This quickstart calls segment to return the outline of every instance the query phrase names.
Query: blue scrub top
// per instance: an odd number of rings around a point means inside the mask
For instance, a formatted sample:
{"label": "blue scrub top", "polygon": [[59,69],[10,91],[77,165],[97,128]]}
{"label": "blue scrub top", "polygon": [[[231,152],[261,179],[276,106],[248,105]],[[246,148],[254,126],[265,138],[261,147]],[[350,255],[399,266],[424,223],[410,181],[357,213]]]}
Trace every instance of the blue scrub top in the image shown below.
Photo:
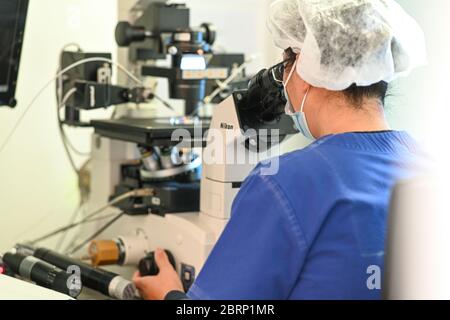
{"label": "blue scrub top", "polygon": [[260,164],[246,180],[233,205],[231,219],[188,294],[191,299],[243,300],[254,299],[381,299],[381,291],[377,284],[377,267],[382,273],[388,210],[392,188],[399,179],[411,178],[414,173],[412,167],[426,160],[411,137],[405,132],[386,131],[371,133],[350,133],[326,136],[305,149],[281,157],[279,173],[271,176],[263,175]]}

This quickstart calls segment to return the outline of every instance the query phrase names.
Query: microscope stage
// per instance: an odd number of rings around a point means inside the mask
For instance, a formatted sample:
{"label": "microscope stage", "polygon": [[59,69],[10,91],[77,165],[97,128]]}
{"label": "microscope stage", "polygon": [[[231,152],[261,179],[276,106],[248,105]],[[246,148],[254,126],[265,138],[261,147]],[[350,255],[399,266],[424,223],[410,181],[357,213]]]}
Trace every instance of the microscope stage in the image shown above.
{"label": "microscope stage", "polygon": [[180,143],[180,140],[172,140],[172,135],[176,130],[183,129],[188,131],[192,139],[184,142],[189,142],[193,146],[205,146],[206,139],[203,134],[210,128],[210,118],[201,118],[197,121],[193,121],[188,118],[156,118],[148,119],[126,118],[121,119],[92,121],[91,123],[94,128],[96,133],[107,138],[135,143],[147,146],[174,146]]}

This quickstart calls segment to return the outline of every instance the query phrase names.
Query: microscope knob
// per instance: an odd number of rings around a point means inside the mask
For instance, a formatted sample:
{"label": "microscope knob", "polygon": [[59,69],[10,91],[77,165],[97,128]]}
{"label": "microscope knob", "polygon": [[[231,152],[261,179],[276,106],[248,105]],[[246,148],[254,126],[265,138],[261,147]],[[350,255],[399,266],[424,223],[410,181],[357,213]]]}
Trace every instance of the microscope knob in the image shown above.
{"label": "microscope knob", "polygon": [[[155,276],[159,274],[159,269],[156,263],[154,252],[151,252],[144,258],[139,262],[139,271],[141,276]],[[176,268],[176,265],[175,260],[171,252],[167,250],[165,250],[166,253],[169,259],[169,261],[174,268]]]}
{"label": "microscope knob", "polygon": [[122,21],[117,24],[115,33],[116,43],[121,47],[128,47],[131,43],[135,42],[144,41],[148,35],[145,28],[133,26],[128,22]]}
{"label": "microscope knob", "polygon": [[96,267],[99,266],[109,265],[113,265],[118,263],[120,258],[120,250],[116,242],[112,240],[95,240],[90,243],[89,249],[89,256],[91,260],[92,265]]}
{"label": "microscope knob", "polygon": [[215,25],[214,25],[210,23],[204,23],[200,26],[203,30],[205,35],[204,39],[206,42],[207,43],[212,46],[215,43],[216,39],[217,31]]}

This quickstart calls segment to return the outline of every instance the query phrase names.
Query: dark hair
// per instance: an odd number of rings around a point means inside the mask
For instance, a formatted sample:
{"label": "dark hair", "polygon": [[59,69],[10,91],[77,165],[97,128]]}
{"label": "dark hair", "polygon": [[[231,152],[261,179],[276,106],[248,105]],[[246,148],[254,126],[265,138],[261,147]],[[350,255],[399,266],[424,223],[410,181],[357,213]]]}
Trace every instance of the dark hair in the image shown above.
{"label": "dark hair", "polygon": [[384,106],[389,86],[387,82],[382,81],[369,86],[358,86],[355,84],[344,90],[342,92],[346,99],[350,102],[356,107],[362,107],[365,98],[377,98]]}
{"label": "dark hair", "polygon": [[[384,81],[379,82],[368,86],[358,86],[354,84],[348,88],[342,91],[342,93],[347,100],[354,106],[357,108],[363,107],[364,99],[378,99],[384,107],[389,87],[388,83]],[[296,55],[292,49],[293,48],[289,48],[284,51],[285,57],[284,64],[285,69],[292,67],[296,59]]]}

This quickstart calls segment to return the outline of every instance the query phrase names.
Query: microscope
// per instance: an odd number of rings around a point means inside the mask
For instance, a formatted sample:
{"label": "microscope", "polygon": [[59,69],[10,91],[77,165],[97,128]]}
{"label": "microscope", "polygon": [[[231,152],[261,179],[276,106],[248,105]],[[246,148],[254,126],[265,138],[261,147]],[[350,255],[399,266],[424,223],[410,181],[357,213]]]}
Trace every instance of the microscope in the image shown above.
{"label": "microscope", "polygon": [[[119,46],[129,47],[129,61],[137,66],[139,79],[134,86],[113,85],[111,54],[106,53],[62,52],[61,59],[61,70],[83,60],[88,61],[73,68],[60,79],[58,88],[58,100],[65,113],[61,125],[93,128],[89,181],[88,212],[111,203],[110,213],[120,212],[121,218],[100,233],[102,222],[96,222],[82,227],[75,240],[81,239],[94,232],[97,236],[79,249],[77,258],[89,260],[91,268],[107,268],[101,290],[94,285],[90,288],[115,298],[129,297],[130,287],[126,281],[138,267],[142,275],[154,275],[158,273],[153,253],[156,248],[165,249],[187,292],[192,285],[230,218],[232,204],[246,178],[260,162],[267,174],[276,173],[281,143],[290,135],[296,133],[293,121],[284,113],[285,101],[282,82],[284,69],[282,64],[261,71],[254,77],[245,76],[245,54],[215,53],[212,48],[216,35],[214,27],[206,23],[197,28],[190,28],[189,10],[185,5],[156,2],[141,4],[142,13],[135,22],[119,22],[116,29],[116,40]],[[154,89],[144,85],[146,77],[169,79],[169,99],[177,99],[185,102],[184,115],[176,117],[134,117],[114,115],[113,119],[82,122],[82,112],[127,103],[141,104],[159,99],[168,108],[171,104],[156,95]],[[75,251],[65,250],[67,256],[41,248],[26,248],[27,253],[63,269],[73,262]],[[213,116],[201,115],[201,109],[207,103],[213,104]],[[80,269],[94,273],[87,264],[80,264]],[[116,201],[128,193],[147,191]],[[92,279],[82,279],[83,284],[92,285]],[[168,66],[159,66],[161,61],[169,62]]]}
{"label": "microscope", "polygon": [[[123,267],[117,270],[128,275],[139,265],[139,261],[158,247],[170,252],[186,291],[194,281],[230,218],[232,203],[245,179],[258,163],[279,155],[278,147],[287,136],[296,133],[292,120],[284,114],[285,99],[282,92],[282,65],[260,72],[252,78],[246,78],[244,69],[227,91],[234,92],[224,100],[219,94],[212,102],[216,102],[212,117],[199,117],[198,112],[206,97],[217,88],[217,81],[224,81],[245,62],[244,54],[215,54],[211,47],[216,36],[213,25],[204,24],[199,28],[189,28],[189,9],[184,5],[170,5],[152,1],[133,25],[128,22],[119,22],[116,31],[116,39],[119,46],[129,46],[129,61],[141,64],[141,77],[169,78],[169,98],[186,100],[184,117],[141,119],[123,117],[116,119],[92,121],[91,124],[95,131],[92,142],[91,179],[91,191],[89,207],[94,208],[121,194],[137,188],[148,188],[154,191],[152,196],[129,199],[118,204],[116,208],[126,214],[122,220],[103,233],[100,240],[91,245],[89,254],[96,265],[129,265],[128,274]],[[170,68],[156,66],[155,60],[164,59],[169,55]],[[134,88],[134,92],[146,92],[145,88]],[[276,169],[271,167],[277,161],[272,161],[266,170]],[[79,110],[81,106],[74,104],[74,108]],[[111,259],[107,252],[114,252]],[[150,93],[145,99],[151,99]]]}

